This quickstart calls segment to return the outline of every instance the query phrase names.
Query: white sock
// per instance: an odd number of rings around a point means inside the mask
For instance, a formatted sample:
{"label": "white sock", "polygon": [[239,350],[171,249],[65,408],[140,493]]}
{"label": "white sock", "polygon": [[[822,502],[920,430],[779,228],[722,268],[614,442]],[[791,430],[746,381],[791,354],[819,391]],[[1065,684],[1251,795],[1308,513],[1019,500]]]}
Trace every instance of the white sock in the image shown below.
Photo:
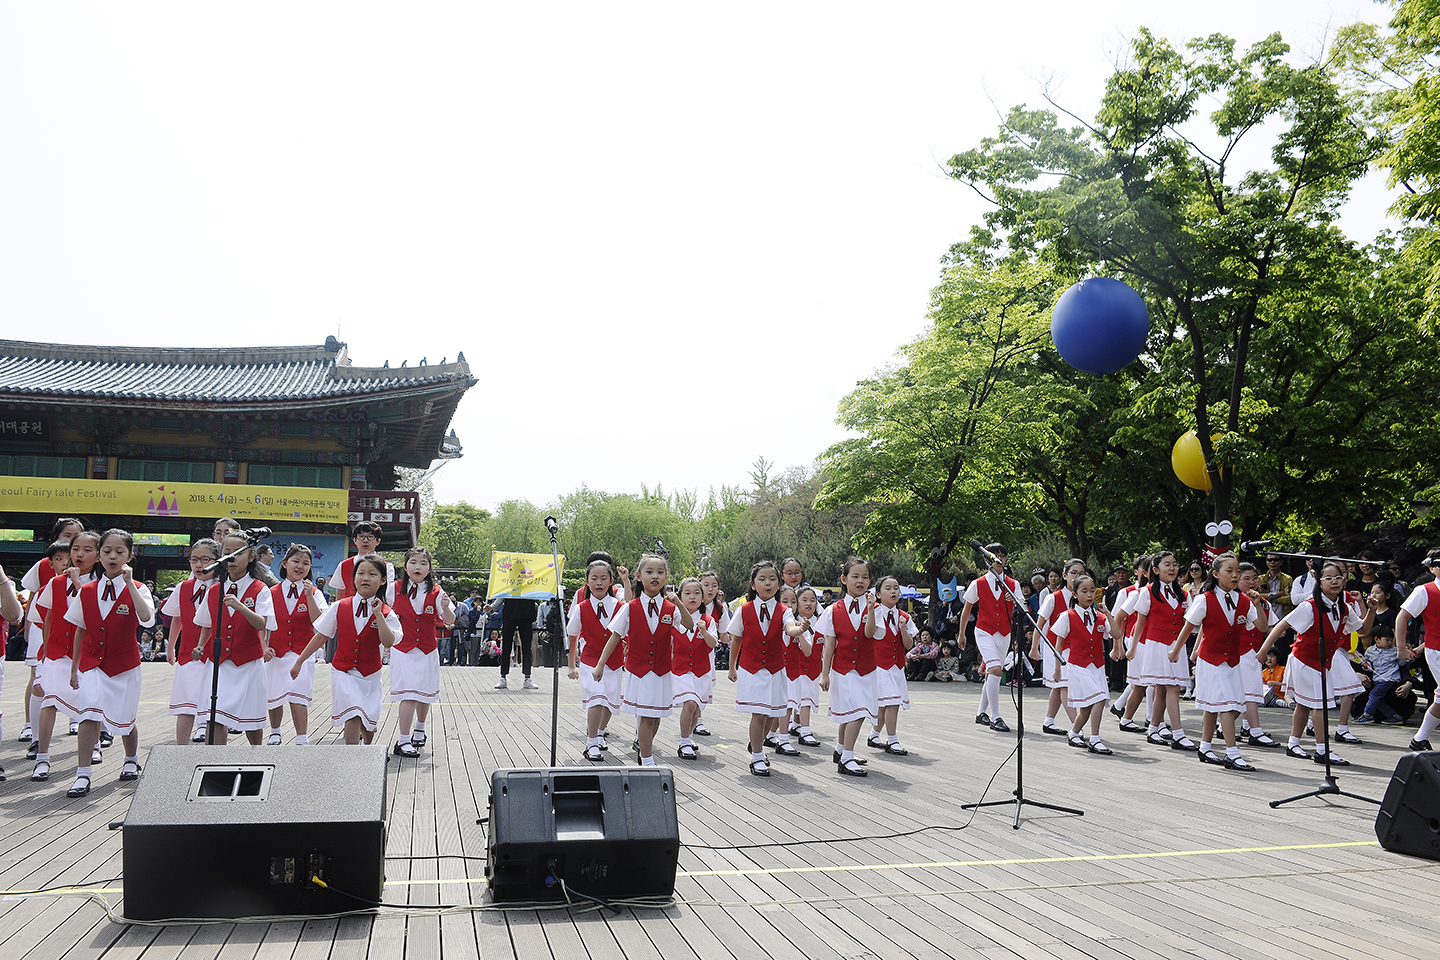
{"label": "white sock", "polygon": [[842,748],[841,753],[841,763],[843,764],[850,760],[854,759],[855,755],[852,750]]}
{"label": "white sock", "polygon": [[988,673],[982,691],[982,703],[988,706],[987,712],[993,720],[999,716],[1000,704],[999,695],[1000,677]]}
{"label": "white sock", "polygon": [[400,744],[411,743],[411,736],[408,734],[401,734],[398,738],[396,742]]}
{"label": "white sock", "polygon": [[281,735],[281,730],[277,727],[273,727],[268,730],[269,735]]}
{"label": "white sock", "polygon": [[41,762],[50,763],[50,754],[46,752],[37,754],[36,759],[37,763]]}
{"label": "white sock", "polygon": [[29,699],[31,723],[33,727],[38,728],[38,721],[43,701],[43,697],[37,696],[31,694]]}
{"label": "white sock", "polygon": [[1212,742],[1207,741],[1203,741],[1198,745],[1201,752],[1212,752],[1213,748]]}
{"label": "white sock", "polygon": [[888,735],[887,740],[887,744],[894,744],[898,743],[898,735]]}
{"label": "white sock", "polygon": [[1044,718],[1044,726],[1054,726],[1055,716],[1051,715]]}
{"label": "white sock", "polygon": [[1251,725],[1249,728],[1249,734],[1258,738],[1265,736],[1265,732],[1263,728],[1257,725]]}
{"label": "white sock", "polygon": [[133,763],[138,764],[138,751],[136,756],[127,756],[123,759],[125,763]]}
{"label": "white sock", "polygon": [[752,752],[752,762],[761,762],[765,761],[765,756],[762,750],[762,752],[755,753],[757,752]]}
{"label": "white sock", "polygon": [[1160,728],[1158,725],[1152,723],[1148,725],[1147,734],[1152,735],[1159,732]]}
{"label": "white sock", "polygon": [[1229,759],[1239,759],[1240,753],[1238,746],[1226,747],[1226,754]]}
{"label": "white sock", "polygon": [[641,766],[655,766],[655,761],[653,755],[649,756],[644,756],[640,758]]}
{"label": "white sock", "polygon": [[1336,729],[1337,733],[1349,733],[1349,724],[1339,724]]}
{"label": "white sock", "polygon": [[423,733],[425,730],[425,721],[416,721],[413,725],[414,732],[418,732]]}
{"label": "white sock", "polygon": [[89,764],[77,767],[76,775],[77,779],[81,777],[91,778],[92,768]]}
{"label": "white sock", "polygon": [[694,741],[692,737],[682,737],[679,741],[679,745],[682,746],[688,745],[693,746],[695,745]]}
{"label": "white sock", "polygon": [[1328,751],[1327,744],[1321,743],[1316,743],[1316,753],[1320,755],[1325,755]]}
{"label": "white sock", "polygon": [[812,736],[812,732],[809,726],[801,726],[800,729],[800,734],[803,736]]}
{"label": "white sock", "polygon": [[1291,736],[1288,741],[1288,747],[1297,747],[1301,745],[1301,738],[1296,736]]}
{"label": "white sock", "polygon": [[297,734],[293,744],[298,745],[309,745],[308,734]]}
{"label": "white sock", "polygon": [[1436,717],[1434,713],[1428,709],[1423,716],[1420,726],[1415,738],[1416,740],[1423,741],[1428,740],[1430,736],[1440,724],[1440,717]]}

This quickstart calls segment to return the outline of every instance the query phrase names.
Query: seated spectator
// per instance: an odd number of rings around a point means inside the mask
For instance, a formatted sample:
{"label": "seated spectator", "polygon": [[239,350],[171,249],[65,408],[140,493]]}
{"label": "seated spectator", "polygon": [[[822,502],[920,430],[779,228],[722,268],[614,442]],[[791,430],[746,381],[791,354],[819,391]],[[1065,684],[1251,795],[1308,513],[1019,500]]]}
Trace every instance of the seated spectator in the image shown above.
{"label": "seated spectator", "polygon": [[928,678],[933,681],[944,682],[952,682],[962,679],[960,660],[956,654],[956,647],[947,641],[941,648],[941,653],[936,662],[936,669]]}
{"label": "seated spectator", "polygon": [[906,676],[908,680],[925,680],[936,671],[936,665],[939,654],[939,647],[929,626],[920,627],[916,643],[906,655]]}
{"label": "seated spectator", "polygon": [[1285,667],[1279,660],[1277,653],[1273,649],[1267,652],[1264,666],[1262,670],[1262,678],[1265,686],[1264,705],[1270,707],[1289,707],[1285,697],[1284,681]]}
{"label": "seated spectator", "polygon": [[1368,679],[1368,698],[1361,715],[1355,719],[1356,723],[1382,722],[1388,724],[1401,724],[1405,718],[1401,711],[1389,702],[1405,681],[1402,674],[1393,632],[1390,627],[1381,625],[1372,627],[1373,645],[1365,651],[1364,661],[1370,675]]}

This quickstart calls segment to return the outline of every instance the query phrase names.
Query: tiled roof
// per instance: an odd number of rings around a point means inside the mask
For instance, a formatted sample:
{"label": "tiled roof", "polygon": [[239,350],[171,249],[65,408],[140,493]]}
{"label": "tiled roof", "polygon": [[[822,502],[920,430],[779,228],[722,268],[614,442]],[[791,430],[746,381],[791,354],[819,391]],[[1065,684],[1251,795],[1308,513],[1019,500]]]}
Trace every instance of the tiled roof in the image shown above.
{"label": "tiled roof", "polygon": [[233,350],[76,346],[0,340],[0,397],[127,400],[188,403],[259,403],[306,400],[320,401],[440,385],[468,386],[473,380],[465,361],[425,366],[365,368],[350,366],[346,346],[332,338],[323,346],[241,348]]}

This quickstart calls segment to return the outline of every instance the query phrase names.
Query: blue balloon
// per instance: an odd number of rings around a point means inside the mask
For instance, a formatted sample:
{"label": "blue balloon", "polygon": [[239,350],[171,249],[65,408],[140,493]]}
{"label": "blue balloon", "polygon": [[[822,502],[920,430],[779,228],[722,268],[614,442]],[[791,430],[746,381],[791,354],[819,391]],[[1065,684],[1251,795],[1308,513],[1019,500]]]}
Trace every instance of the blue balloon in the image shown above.
{"label": "blue balloon", "polygon": [[1089,278],[1072,285],[1058,300],[1052,312],[1052,337],[1057,350],[1065,361],[1077,370],[1094,375],[1105,375],[1121,370],[1136,359],[1145,346],[1149,329],[1148,311],[1141,296],[1124,282],[1109,278]]}

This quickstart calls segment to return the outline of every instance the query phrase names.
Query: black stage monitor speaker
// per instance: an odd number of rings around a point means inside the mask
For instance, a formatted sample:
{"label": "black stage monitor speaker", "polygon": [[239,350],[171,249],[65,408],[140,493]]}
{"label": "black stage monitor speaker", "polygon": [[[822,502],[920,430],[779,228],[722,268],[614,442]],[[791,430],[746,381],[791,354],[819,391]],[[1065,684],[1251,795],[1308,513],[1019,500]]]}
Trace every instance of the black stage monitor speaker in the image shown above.
{"label": "black stage monitor speaker", "polygon": [[644,897],[668,897],[673,894],[679,846],[673,775],[668,767],[503,769],[492,773],[486,874],[495,901],[565,899],[560,879],[570,891],[610,900]]}
{"label": "black stage monitor speaker", "polygon": [[1393,852],[1440,861],[1440,752],[1429,751],[1401,756],[1384,797],[1375,825],[1377,837],[1382,847]]}
{"label": "black stage monitor speaker", "polygon": [[[340,746],[279,746],[256,750],[232,747],[167,745],[152,748],[125,820],[123,836],[124,914],[133,919],[224,918],[330,913],[364,908],[354,897],[379,902],[384,884],[386,753],[378,749]],[[316,874],[331,888],[326,890],[309,881]]]}

